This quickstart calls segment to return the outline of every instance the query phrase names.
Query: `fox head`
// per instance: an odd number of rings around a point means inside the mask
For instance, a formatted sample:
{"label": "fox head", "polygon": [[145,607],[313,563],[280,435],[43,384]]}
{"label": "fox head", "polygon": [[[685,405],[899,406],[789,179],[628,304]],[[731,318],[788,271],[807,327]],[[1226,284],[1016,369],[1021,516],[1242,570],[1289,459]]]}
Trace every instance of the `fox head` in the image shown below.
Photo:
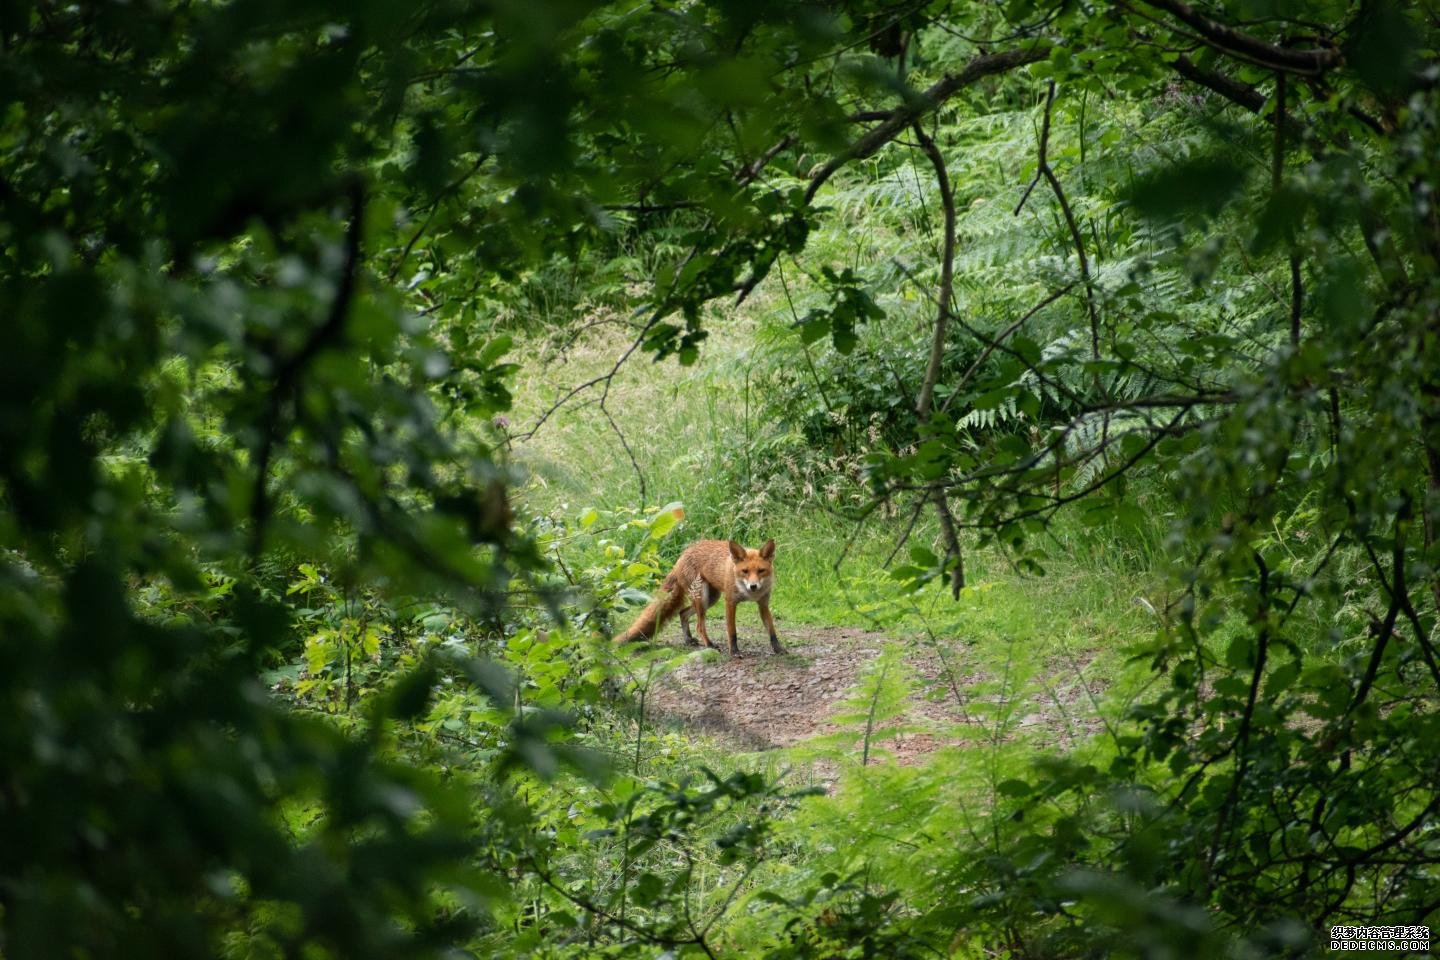
{"label": "fox head", "polygon": [[734,564],[734,572],[737,590],[740,596],[760,596],[767,593],[773,581],[773,558],[775,550],[775,541],[771,538],[759,550],[747,549],[735,541],[729,541],[728,545]]}

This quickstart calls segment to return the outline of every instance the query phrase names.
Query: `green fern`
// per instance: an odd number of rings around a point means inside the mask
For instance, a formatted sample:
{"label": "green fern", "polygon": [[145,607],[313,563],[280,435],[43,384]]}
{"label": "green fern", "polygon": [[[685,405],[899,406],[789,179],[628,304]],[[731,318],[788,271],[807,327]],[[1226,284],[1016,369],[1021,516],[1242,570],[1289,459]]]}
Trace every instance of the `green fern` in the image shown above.
{"label": "green fern", "polygon": [[799,752],[813,756],[858,763],[862,767],[890,754],[880,744],[919,729],[906,719],[910,699],[915,689],[911,671],[904,663],[904,649],[900,644],[890,643],[861,672],[851,693],[839,703],[830,721],[840,729],[810,740]]}

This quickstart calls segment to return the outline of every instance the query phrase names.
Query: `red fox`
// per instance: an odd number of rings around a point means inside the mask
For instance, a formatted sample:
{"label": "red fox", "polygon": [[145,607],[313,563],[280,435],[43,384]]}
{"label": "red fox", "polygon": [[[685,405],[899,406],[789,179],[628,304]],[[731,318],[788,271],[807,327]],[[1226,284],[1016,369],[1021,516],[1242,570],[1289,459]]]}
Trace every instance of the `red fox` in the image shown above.
{"label": "red fox", "polygon": [[774,581],[773,562],[775,542],[772,538],[758,550],[745,548],[733,540],[703,540],[693,543],[684,550],[662,584],[662,594],[648,606],[631,626],[614,639],[618,642],[654,637],[665,623],[678,612],[686,644],[696,645],[689,628],[689,616],[694,612],[699,635],[705,646],[715,648],[708,635],[705,622],[706,612],[721,595],[725,598],[727,632],[731,657],[740,657],[736,631],[736,607],[739,602],[756,601],[773,650],[776,654],[785,653],[778,639],[769,604]]}

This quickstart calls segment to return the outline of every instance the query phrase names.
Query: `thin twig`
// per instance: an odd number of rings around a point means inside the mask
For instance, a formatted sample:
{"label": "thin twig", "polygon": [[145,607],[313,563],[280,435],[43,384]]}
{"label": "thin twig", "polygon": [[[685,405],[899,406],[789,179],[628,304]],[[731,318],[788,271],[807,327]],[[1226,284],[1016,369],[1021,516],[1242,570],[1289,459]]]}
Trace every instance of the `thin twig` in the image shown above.
{"label": "thin twig", "polygon": [[425,233],[445,200],[478,172],[490,155],[488,151],[482,151],[469,169],[443,188],[428,205],[426,218],[409,239],[387,274],[387,281],[393,283],[420,237]]}
{"label": "thin twig", "polygon": [[1038,162],[1036,176],[1027,189],[1015,211],[1018,215],[1035,184],[1042,177],[1047,181],[1059,204],[1078,257],[1081,279],[1084,285],[1085,301],[1090,323],[1092,354],[1094,360],[1100,360],[1099,331],[1099,321],[1089,263],[1081,233],[1075,216],[1058,178],[1048,162],[1048,144],[1056,87],[1053,79],[1048,85],[1038,149]]}
{"label": "thin twig", "polygon": [[643,504],[647,502],[647,487],[644,474],[623,432],[606,406],[605,398],[597,405],[620,442],[630,462],[638,481],[640,501]]}
{"label": "thin twig", "polygon": [[903,533],[882,565],[883,568],[888,568],[908,540],[925,506],[925,498],[919,498]]}
{"label": "thin twig", "polygon": [[983,364],[1000,344],[1040,311],[1073,289],[1075,282],[1071,283],[1052,293],[991,339],[985,346],[981,353],[962,376],[939,409],[944,413],[956,397],[960,395]]}
{"label": "thin twig", "polygon": [[1256,621],[1258,625],[1257,649],[1246,703],[1240,718],[1239,727],[1235,740],[1236,767],[1232,776],[1226,801],[1221,807],[1204,869],[1208,884],[1217,860],[1221,843],[1228,837],[1230,821],[1234,814],[1242,784],[1247,772],[1250,758],[1247,750],[1259,690],[1267,662],[1271,630],[1269,618],[1269,569],[1258,551],[1253,554],[1258,573]]}

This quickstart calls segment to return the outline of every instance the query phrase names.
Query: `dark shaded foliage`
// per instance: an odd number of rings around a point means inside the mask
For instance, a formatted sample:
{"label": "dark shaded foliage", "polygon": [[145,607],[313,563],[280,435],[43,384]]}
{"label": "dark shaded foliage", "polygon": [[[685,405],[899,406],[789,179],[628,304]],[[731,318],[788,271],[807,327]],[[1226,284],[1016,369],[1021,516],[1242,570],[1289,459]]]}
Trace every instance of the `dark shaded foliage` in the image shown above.
{"label": "dark shaded foliage", "polygon": [[[505,299],[530,268],[644,242],[658,212],[675,253],[657,263],[629,351],[694,361],[710,301],[748,294],[806,246],[832,177],[911,135],[927,150],[945,208],[935,263],[908,278],[934,299],[934,335],[914,405],[868,462],[875,496],[934,506],[946,532],[945,554],[903,573],[913,583],[960,575],[962,533],[1038,565],[1032,540],[1072,502],[1123,519],[1129,483],[1144,477],[1172,495],[1186,567],[1148,659],[1164,682],[1116,736],[1109,770],[1053,762],[998,800],[1016,824],[983,858],[962,850],[938,883],[948,902],[899,907],[860,884],[823,876],[763,953],[819,957],[840,943],[887,957],[946,947],[962,931],[1028,955],[1161,954],[1166,944],[1285,952],[1326,921],[1420,923],[1440,906],[1436,843],[1440,459],[1440,218],[1435,209],[1436,83],[1434,14],[1392,3],[1234,4],[839,4],[718,2],[711,4],[272,2],[57,4],[0,5],[0,304],[9,337],[0,358],[0,950],[15,956],[201,956],[242,935],[268,955],[437,956],[484,927],[484,898],[521,876],[568,900],[606,940],[711,953],[707,932],[684,916],[691,876],[645,873],[616,891],[596,892],[558,878],[524,816],[494,798],[513,771],[577,762],[553,713],[517,711],[504,675],[463,655],[419,655],[346,731],[288,708],[260,678],[300,642],[287,570],[318,562],[382,616],[418,596],[503,635],[508,591],[522,584],[558,613],[561,600],[511,509],[502,437],[483,423],[509,406],[505,349],[477,305]],[[1057,350],[953,310],[956,205],[933,133],[944,116],[1027,95],[1038,105],[1036,159],[1019,208],[1045,208],[1075,335]],[[1081,96],[1123,95],[1161,110],[1178,88],[1199,99],[1201,152],[1163,149],[1095,191],[1130,208],[1117,230],[1148,251],[1116,279],[1050,127]],[[386,732],[419,714],[441,678],[485,696],[503,718],[482,771],[484,810],[458,782],[396,759]],[[713,812],[784,798],[744,777],[644,790],[649,808],[609,812],[626,847],[685,837]],[[854,348],[857,328],[887,319],[857,275],[833,272],[830,304],[797,320],[802,344]],[[1215,288],[1258,271],[1281,292],[1242,324],[1203,309]],[[352,706],[369,614],[333,626],[342,703]],[[962,411],[1024,410],[1036,429],[972,431]],[[724,840],[737,862],[763,856],[763,815]],[[1299,555],[1271,533],[1304,509],[1318,546]],[[1178,294],[1150,280],[1165,270],[1199,284]],[[810,904],[844,887],[838,908],[815,919]]]}

